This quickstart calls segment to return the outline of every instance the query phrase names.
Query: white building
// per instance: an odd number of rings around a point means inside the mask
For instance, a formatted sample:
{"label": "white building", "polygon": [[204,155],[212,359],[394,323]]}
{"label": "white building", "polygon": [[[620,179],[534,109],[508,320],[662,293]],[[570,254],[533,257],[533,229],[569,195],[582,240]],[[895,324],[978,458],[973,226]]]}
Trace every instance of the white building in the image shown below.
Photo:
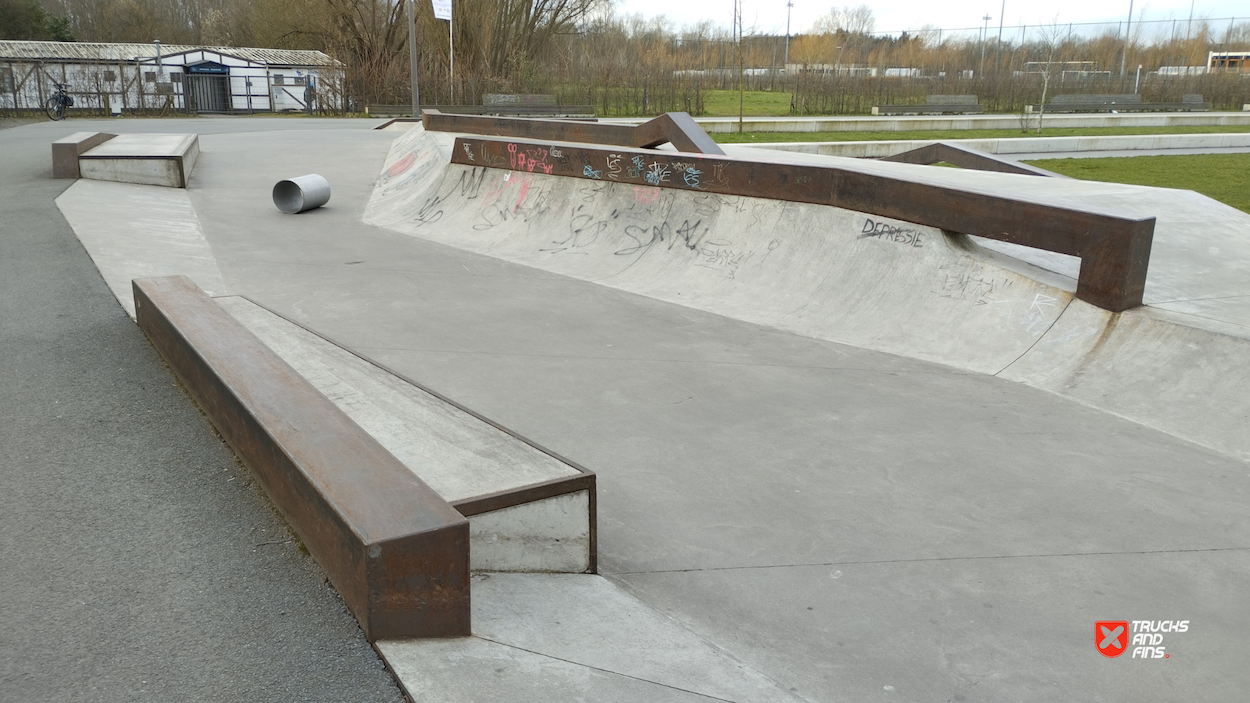
{"label": "white building", "polygon": [[1225,51],[1223,52],[1209,52],[1207,70],[1212,73],[1219,72],[1250,73],[1250,51]]}
{"label": "white building", "polygon": [[342,72],[330,57],[319,51],[147,44],[96,43],[0,40],[0,109],[39,109],[55,91],[55,83],[68,83],[75,109],[84,108],[115,114],[136,110],[172,112],[209,113],[303,110],[313,107],[341,109]]}

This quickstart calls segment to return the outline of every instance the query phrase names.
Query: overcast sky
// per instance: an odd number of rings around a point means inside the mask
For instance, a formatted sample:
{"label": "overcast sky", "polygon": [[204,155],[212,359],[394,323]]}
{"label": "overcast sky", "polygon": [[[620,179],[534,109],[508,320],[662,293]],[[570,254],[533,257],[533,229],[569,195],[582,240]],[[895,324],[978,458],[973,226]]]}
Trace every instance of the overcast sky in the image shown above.
{"label": "overcast sky", "polygon": [[[901,0],[891,3],[866,3],[873,7],[879,32],[916,29],[928,23],[945,28],[978,27],[983,25],[982,16],[989,14],[992,18],[989,23],[996,31],[1002,13],[1006,25],[1051,23],[1057,14],[1062,23],[1121,21],[1126,20],[1129,10],[1129,0],[1055,0],[1041,3],[1007,0],[1005,12],[1001,12],[1002,0]],[[617,14],[665,15],[679,26],[708,19],[726,27],[731,24],[734,0],[616,0]],[[743,0],[745,26],[758,32],[784,34],[786,25],[786,0]],[[1170,19],[1187,20],[1190,15],[1191,0],[1136,0],[1133,5],[1133,21]],[[1193,4],[1194,17],[1223,18],[1225,27],[1230,16],[1250,17],[1250,3],[1245,0],[1195,0]],[[801,33],[808,30],[816,18],[827,12],[834,3],[811,0],[792,0],[791,33]],[[861,3],[852,1],[845,4],[857,5]]]}

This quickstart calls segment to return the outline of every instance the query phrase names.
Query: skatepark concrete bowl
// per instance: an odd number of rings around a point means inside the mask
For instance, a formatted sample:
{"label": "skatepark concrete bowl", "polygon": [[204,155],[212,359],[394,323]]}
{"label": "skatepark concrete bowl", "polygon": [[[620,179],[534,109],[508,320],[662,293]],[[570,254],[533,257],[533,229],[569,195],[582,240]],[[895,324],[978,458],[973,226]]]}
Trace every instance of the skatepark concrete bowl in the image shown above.
{"label": "skatepark concrete bowl", "polygon": [[[422,130],[376,132],[348,123],[312,130],[261,131],[242,118],[200,132],[201,156],[186,191],[79,180],[57,204],[122,307],[132,313],[131,279],[185,274],[270,345],[412,470],[453,488],[465,482],[422,466],[478,468],[477,485],[577,480],[576,466],[595,472],[597,485],[480,515],[474,537],[510,568],[474,568],[471,638],[377,641],[375,645],[414,700],[1024,701],[1165,699],[1240,700],[1250,681],[1239,651],[1250,617],[1244,593],[1250,566],[1250,373],[1250,216],[1189,192],[874,162],[856,164],[884,175],[1158,217],[1144,306],[1115,314],[1075,299],[1078,260],[836,207],[562,178],[509,164],[453,164],[454,135]],[[1104,657],[1091,639],[1096,621],[1186,621],[1187,632],[1164,634],[1166,658]],[[258,195],[283,174],[316,172],[339,184],[335,206],[308,218],[288,219]],[[585,569],[584,546],[598,538],[597,568]],[[598,505],[591,536],[584,529],[592,494]],[[837,157],[770,155],[818,164]]]}

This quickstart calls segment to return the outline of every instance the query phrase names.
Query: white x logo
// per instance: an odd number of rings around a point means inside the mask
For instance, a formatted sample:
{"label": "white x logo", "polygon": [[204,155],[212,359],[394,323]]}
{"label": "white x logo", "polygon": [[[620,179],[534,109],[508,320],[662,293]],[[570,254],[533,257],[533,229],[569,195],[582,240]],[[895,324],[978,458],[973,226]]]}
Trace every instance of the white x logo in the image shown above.
{"label": "white x logo", "polygon": [[1118,649],[1123,648],[1117,640],[1124,630],[1124,626],[1120,625],[1111,630],[1105,626],[1099,626],[1104,637],[1098,649],[1105,649],[1113,645]]}

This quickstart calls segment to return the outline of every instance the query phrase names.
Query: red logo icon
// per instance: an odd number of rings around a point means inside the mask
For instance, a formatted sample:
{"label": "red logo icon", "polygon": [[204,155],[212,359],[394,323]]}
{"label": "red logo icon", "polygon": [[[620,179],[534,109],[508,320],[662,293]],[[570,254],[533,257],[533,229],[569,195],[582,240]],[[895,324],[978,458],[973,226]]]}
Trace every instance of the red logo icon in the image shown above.
{"label": "red logo icon", "polygon": [[1095,623],[1095,644],[1100,654],[1110,658],[1118,657],[1126,651],[1129,637],[1129,623],[1125,621],[1100,621]]}

